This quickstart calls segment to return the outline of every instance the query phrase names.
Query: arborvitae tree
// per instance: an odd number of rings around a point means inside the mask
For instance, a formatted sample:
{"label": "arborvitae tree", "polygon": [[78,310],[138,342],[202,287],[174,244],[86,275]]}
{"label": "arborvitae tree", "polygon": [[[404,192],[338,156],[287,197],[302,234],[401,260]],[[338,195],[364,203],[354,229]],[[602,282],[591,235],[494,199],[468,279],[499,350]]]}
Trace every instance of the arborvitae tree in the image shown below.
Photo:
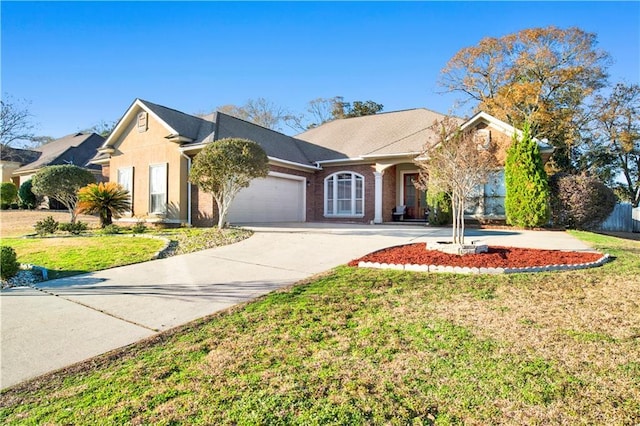
{"label": "arborvitae tree", "polygon": [[549,186],[537,143],[532,139],[529,124],[525,122],[520,140],[515,133],[512,144],[507,151],[505,170],[506,192],[505,207],[508,224],[522,227],[532,227],[544,225],[549,220]]}

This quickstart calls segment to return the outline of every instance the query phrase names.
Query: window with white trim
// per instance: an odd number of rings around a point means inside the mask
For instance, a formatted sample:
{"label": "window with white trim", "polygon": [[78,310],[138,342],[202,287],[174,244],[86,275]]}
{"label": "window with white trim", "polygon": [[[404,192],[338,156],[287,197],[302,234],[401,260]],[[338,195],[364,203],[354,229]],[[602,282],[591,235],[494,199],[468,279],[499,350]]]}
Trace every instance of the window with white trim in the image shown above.
{"label": "window with white trim", "polygon": [[129,167],[125,168],[119,168],[117,171],[117,183],[129,192],[130,199],[131,203],[131,210],[126,213],[130,214],[133,209],[133,167]]}
{"label": "window with white trim", "polygon": [[358,216],[362,217],[364,214],[364,177],[356,173],[348,172],[339,172],[328,176],[325,180],[325,216]]}
{"label": "window with white trim", "polygon": [[150,165],[149,170],[149,186],[150,196],[149,213],[166,213],[167,191],[167,163],[164,164]]}

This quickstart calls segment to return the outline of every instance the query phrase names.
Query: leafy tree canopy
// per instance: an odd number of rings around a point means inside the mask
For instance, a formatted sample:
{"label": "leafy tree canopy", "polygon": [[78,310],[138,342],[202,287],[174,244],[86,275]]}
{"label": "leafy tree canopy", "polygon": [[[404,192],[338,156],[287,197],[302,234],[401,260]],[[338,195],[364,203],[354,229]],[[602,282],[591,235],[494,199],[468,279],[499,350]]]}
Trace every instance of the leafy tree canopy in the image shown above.
{"label": "leafy tree canopy", "polygon": [[56,165],[42,168],[32,177],[32,190],[36,195],[47,196],[55,199],[62,203],[69,211],[71,216],[71,222],[75,224],[76,214],[76,208],[78,201],[78,194],[79,189],[91,183],[95,182],[95,177],[89,170],[73,165]]}
{"label": "leafy tree canopy", "polygon": [[607,68],[610,62],[609,54],[597,48],[597,36],[577,28],[562,29],[552,26],[542,28],[531,28],[497,38],[487,37],[474,46],[463,48],[453,56],[443,69],[440,83],[449,91],[462,93],[465,101],[475,101],[477,110],[482,110],[519,128],[527,121],[531,124],[532,134],[540,139],[546,139],[557,148],[553,155],[551,164],[555,170],[566,170],[572,167],[572,150],[580,139],[580,131],[585,122],[584,100],[607,84]]}
{"label": "leafy tree canopy", "polygon": [[229,206],[239,191],[248,186],[253,179],[268,176],[268,159],[266,153],[258,143],[246,139],[226,138],[209,144],[195,156],[190,173],[189,180],[200,187],[203,191],[211,193],[216,202],[218,209],[218,228],[224,227]]}
{"label": "leafy tree canopy", "polygon": [[0,208],[4,209],[9,207],[9,205],[15,202],[17,198],[18,194],[18,190],[15,184],[11,182],[2,182],[0,185]]}

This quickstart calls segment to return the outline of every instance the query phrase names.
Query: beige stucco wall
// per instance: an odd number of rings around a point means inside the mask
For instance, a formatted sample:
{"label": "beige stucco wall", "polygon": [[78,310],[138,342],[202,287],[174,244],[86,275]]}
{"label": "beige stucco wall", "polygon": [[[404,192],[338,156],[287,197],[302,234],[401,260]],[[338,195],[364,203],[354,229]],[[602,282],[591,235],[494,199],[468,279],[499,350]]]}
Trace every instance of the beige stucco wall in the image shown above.
{"label": "beige stucco wall", "polygon": [[0,170],[2,178],[1,182],[12,182],[12,175],[15,170],[20,167],[20,163],[8,161],[0,161]]}
{"label": "beige stucco wall", "polygon": [[187,194],[187,182],[188,166],[187,161],[180,153],[178,144],[169,141],[165,138],[170,132],[149,114],[147,131],[142,132],[138,131],[136,119],[132,120],[119,138],[113,145],[116,151],[112,154],[109,169],[109,180],[117,183],[118,169],[133,167],[133,216],[147,218],[149,214],[150,197],[149,192],[149,165],[167,163],[167,221],[175,221],[186,222],[188,217]]}

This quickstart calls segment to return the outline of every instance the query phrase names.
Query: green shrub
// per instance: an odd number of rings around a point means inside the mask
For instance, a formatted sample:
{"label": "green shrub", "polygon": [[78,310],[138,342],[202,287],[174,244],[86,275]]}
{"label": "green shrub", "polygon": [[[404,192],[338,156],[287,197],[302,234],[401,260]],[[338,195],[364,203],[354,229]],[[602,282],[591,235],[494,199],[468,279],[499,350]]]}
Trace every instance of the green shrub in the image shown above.
{"label": "green shrub", "polygon": [[118,234],[122,232],[122,230],[118,225],[114,224],[110,224],[102,228],[102,233],[107,235]]}
{"label": "green shrub", "polygon": [[21,184],[18,193],[20,204],[20,208],[27,209],[34,209],[36,205],[37,201],[37,197],[32,191],[32,180],[28,180]]}
{"label": "green shrub", "polygon": [[549,190],[547,178],[540,154],[538,144],[531,138],[529,125],[525,123],[521,139],[514,134],[512,144],[508,149],[505,165],[505,183],[506,187],[505,210],[508,224],[523,227],[534,227],[546,224],[549,218]]}
{"label": "green shrub", "polygon": [[613,191],[596,178],[584,175],[576,175],[556,174],[550,179],[552,215],[554,224],[579,229],[592,229],[604,221],[611,213],[615,207],[617,200]]}
{"label": "green shrub", "polygon": [[18,272],[19,268],[19,264],[17,260],[17,256],[15,251],[12,247],[6,246],[0,246],[0,277],[3,279],[8,279],[14,276]]}
{"label": "green shrub", "polygon": [[132,228],[132,232],[137,234],[144,233],[147,231],[147,228],[144,222],[137,222]]}
{"label": "green shrub", "polygon": [[0,185],[0,209],[7,209],[17,200],[18,191],[15,185],[11,182],[2,182]]}
{"label": "green shrub", "polygon": [[452,223],[451,201],[449,196],[444,192],[431,191],[427,190],[427,203],[429,210],[428,221],[430,225],[440,226]]}
{"label": "green shrub", "polygon": [[78,221],[74,223],[64,223],[59,225],[58,229],[65,232],[69,232],[69,233],[74,235],[78,235],[87,230],[88,228],[88,224],[84,222]]}
{"label": "green shrub", "polygon": [[37,234],[43,236],[43,235],[52,234],[57,231],[59,226],[59,222],[55,220],[52,216],[49,216],[44,219],[40,221],[37,221],[34,227]]}

